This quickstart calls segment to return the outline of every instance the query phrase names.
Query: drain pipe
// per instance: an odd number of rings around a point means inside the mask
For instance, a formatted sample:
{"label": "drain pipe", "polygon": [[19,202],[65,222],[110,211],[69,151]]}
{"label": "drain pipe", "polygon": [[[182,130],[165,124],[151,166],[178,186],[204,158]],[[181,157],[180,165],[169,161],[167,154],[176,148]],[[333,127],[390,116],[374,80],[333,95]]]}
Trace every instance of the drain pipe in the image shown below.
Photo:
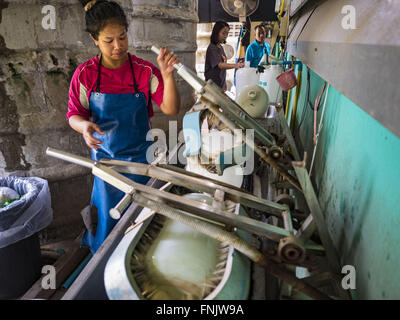
{"label": "drain pipe", "polygon": [[138,204],[149,208],[156,212],[190,227],[197,231],[207,235],[212,238],[224,243],[228,244],[246,256],[254,262],[260,265],[277,278],[285,282],[294,288],[305,294],[311,298],[321,300],[330,300],[330,297],[299,279],[289,272],[278,266],[279,265],[267,258],[259,251],[253,247],[236,235],[227,231],[223,230],[217,226],[199,219],[188,216],[185,212],[180,210],[171,208],[166,205],[156,202],[137,193],[133,195],[133,201]]}

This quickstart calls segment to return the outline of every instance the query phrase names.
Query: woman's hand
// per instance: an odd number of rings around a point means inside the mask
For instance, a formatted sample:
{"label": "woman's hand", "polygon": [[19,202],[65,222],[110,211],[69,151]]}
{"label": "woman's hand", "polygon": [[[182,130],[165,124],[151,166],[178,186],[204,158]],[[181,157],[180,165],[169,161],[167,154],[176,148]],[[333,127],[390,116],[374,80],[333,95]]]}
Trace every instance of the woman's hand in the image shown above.
{"label": "woman's hand", "polygon": [[166,76],[172,75],[174,69],[173,65],[179,63],[179,61],[175,54],[172,52],[167,48],[161,48],[160,50],[160,54],[158,55],[157,60],[160,70],[161,73],[164,79],[165,75]]}
{"label": "woman's hand", "polygon": [[233,63],[229,63],[222,62],[218,63],[218,68],[223,69],[221,70],[236,69],[242,68],[244,67],[244,63],[243,62]]}
{"label": "woman's hand", "polygon": [[100,148],[99,144],[103,143],[103,142],[93,137],[93,133],[96,132],[102,135],[104,134],[104,133],[97,124],[94,123],[79,115],[74,115],[69,118],[69,123],[72,128],[83,136],[85,142],[89,147],[94,149],[96,150]]}
{"label": "woman's hand", "polygon": [[163,101],[160,106],[163,113],[169,115],[177,115],[179,111],[180,105],[180,96],[173,75],[174,68],[173,65],[179,63],[178,59],[173,52],[172,52],[167,48],[161,48],[157,60],[162,77],[164,82],[164,86]]}
{"label": "woman's hand", "polygon": [[86,144],[91,148],[98,150],[101,147],[98,144],[104,143],[103,142],[93,137],[93,133],[96,132],[100,134],[104,134],[104,133],[97,124],[94,123],[89,121],[86,121],[83,125],[82,130],[82,134]]}
{"label": "woman's hand", "polygon": [[236,63],[235,69],[243,68],[244,66],[244,62],[240,61],[241,62]]}

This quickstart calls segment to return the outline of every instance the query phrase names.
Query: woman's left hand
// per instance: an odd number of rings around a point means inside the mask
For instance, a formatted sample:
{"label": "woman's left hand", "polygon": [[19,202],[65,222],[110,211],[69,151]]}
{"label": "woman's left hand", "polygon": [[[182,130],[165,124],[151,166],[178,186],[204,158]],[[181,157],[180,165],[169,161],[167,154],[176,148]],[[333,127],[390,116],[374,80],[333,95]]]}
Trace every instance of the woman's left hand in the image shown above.
{"label": "woman's left hand", "polygon": [[179,63],[179,61],[175,54],[172,52],[167,48],[161,48],[160,50],[160,54],[158,55],[157,60],[162,75],[165,76],[169,75],[173,73],[174,69],[173,65]]}

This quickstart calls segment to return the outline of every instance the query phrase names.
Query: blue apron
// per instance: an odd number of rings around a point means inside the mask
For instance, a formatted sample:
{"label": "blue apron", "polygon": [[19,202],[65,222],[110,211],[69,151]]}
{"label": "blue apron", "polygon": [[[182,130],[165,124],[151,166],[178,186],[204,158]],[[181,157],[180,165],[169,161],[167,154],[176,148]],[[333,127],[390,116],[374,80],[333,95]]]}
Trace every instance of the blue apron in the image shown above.
{"label": "blue apron", "polygon": [[[102,57],[100,58],[98,71],[97,86],[96,91],[91,93],[90,98],[90,103],[91,121],[97,124],[105,134],[103,135],[96,132],[92,135],[97,139],[103,141],[98,150],[91,149],[92,159],[96,161],[103,159],[113,159],[133,162],[148,163],[146,159],[146,152],[152,141],[146,141],[146,135],[150,127],[148,111],[148,105],[150,101],[150,91],[148,103],[146,101],[145,94],[138,91],[130,55],[128,54],[128,59],[130,64],[135,92],[134,93],[114,94],[108,94],[100,93],[100,81]],[[112,229],[118,221],[110,217],[109,210],[114,207],[123,197],[124,193],[97,177],[95,177],[92,191],[91,202],[91,206],[97,207],[97,228],[94,236],[87,229],[81,241],[82,246],[89,246],[93,254],[96,252]],[[146,184],[150,177],[130,174],[123,175],[134,181],[142,184]]]}

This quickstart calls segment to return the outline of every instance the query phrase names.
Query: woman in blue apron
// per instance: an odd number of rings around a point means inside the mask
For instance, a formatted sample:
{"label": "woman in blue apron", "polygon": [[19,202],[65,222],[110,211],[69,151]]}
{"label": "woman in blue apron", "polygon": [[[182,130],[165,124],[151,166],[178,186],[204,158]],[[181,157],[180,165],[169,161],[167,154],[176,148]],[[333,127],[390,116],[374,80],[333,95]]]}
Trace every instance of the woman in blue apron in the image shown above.
{"label": "woman in blue apron", "polygon": [[[91,149],[92,160],[112,159],[135,162],[147,163],[146,154],[148,148],[152,142],[146,140],[146,135],[151,128],[149,114],[152,115],[151,100],[157,101],[164,114],[175,115],[179,112],[180,99],[173,76],[173,64],[178,62],[177,57],[167,49],[163,49],[157,59],[160,69],[159,71],[151,64],[128,53],[127,23],[125,15],[120,6],[113,1],[91,1],[85,6],[86,16],[86,25],[91,37],[100,50],[101,54],[78,67],[71,81],[68,118],[72,128],[82,134],[86,143]],[[109,212],[124,196],[123,192],[110,185],[99,178],[95,176],[90,205],[97,208],[97,227],[95,233],[86,230],[85,234],[82,240],[82,246],[89,246],[92,252],[96,252],[112,229],[118,221],[111,218]],[[130,175],[125,175],[133,181],[144,184],[150,179],[146,176]]]}

